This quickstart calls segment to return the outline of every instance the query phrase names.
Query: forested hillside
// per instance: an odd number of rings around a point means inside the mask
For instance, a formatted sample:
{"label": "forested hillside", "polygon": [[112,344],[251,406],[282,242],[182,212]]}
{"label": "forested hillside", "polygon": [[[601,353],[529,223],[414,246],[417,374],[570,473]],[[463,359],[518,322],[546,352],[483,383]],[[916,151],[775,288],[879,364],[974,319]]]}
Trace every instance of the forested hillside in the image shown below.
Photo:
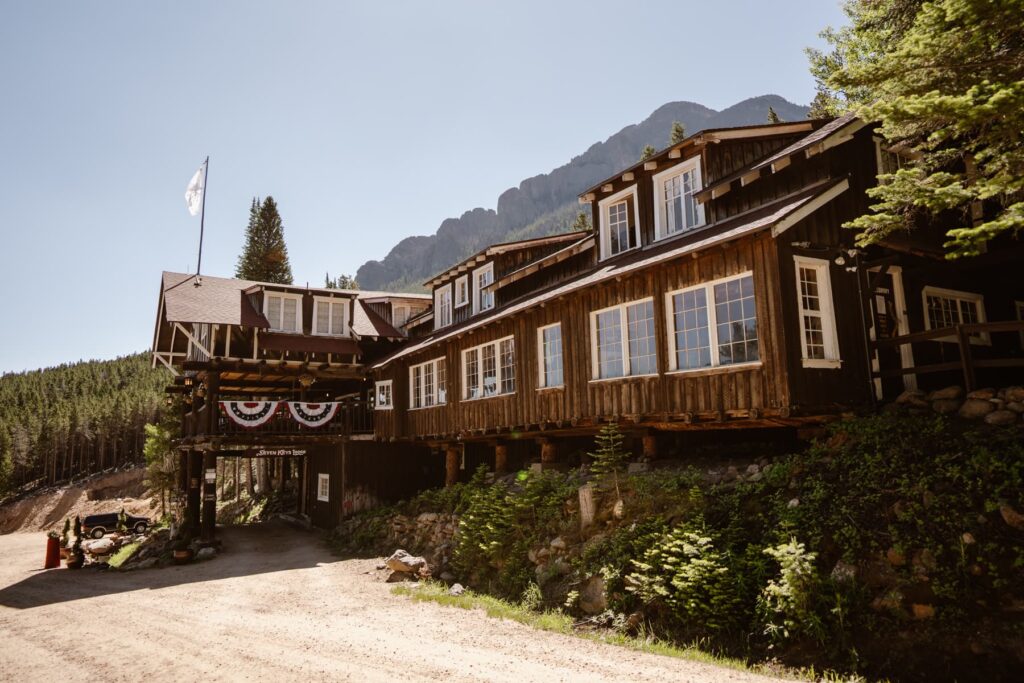
{"label": "forested hillside", "polygon": [[425,279],[490,244],[547,235],[567,230],[578,214],[577,195],[595,183],[638,161],[646,144],[661,149],[668,146],[673,121],[681,121],[689,135],[704,129],[766,123],[770,106],[782,120],[806,119],[808,109],[790,102],[776,95],[765,95],[748,99],[719,111],[688,101],[672,102],[661,106],[642,122],[624,128],[604,141],[595,143],[582,154],[550,172],[529,178],[502,193],[497,202],[497,210],[477,208],[465,212],[461,217],[445,219],[433,235],[411,236],[398,243],[382,261],[368,261],[359,268],[356,279],[364,289],[417,291]]}
{"label": "forested hillside", "polygon": [[29,482],[54,483],[126,463],[143,461],[144,425],[157,419],[163,403],[161,390],[168,379],[164,371],[151,369],[147,354],[142,353],[106,361],[90,361],[0,376],[0,497]]}

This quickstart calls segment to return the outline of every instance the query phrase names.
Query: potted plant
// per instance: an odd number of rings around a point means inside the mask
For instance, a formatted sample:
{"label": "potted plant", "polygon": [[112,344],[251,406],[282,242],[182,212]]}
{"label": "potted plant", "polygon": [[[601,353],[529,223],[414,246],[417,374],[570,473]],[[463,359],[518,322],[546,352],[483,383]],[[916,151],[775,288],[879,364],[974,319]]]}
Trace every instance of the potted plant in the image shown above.
{"label": "potted plant", "polygon": [[71,522],[70,518],[66,518],[60,537],[60,555],[61,559],[67,559],[70,551],[69,546],[69,536],[71,528]]}
{"label": "potted plant", "polygon": [[193,552],[187,539],[179,539],[172,544],[174,562],[177,564],[186,564],[192,560]]}
{"label": "potted plant", "polygon": [[74,529],[75,539],[70,552],[66,560],[66,566],[70,569],[79,569],[85,564],[85,558],[82,546],[82,539],[81,520],[79,516],[75,516]]}

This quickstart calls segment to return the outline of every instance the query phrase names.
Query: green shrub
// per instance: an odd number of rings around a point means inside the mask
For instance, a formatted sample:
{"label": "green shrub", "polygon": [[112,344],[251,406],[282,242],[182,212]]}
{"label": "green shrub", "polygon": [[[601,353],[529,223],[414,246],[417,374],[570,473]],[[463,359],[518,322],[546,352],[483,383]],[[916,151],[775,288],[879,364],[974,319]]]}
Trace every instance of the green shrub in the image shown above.
{"label": "green shrub", "polygon": [[821,583],[814,565],[816,554],[806,550],[804,544],[792,539],[786,543],[763,549],[764,553],[778,562],[780,569],[779,575],[769,581],[763,590],[759,602],[759,608],[765,619],[764,633],[775,643],[782,643],[798,636],[808,636],[820,641],[824,639],[821,620],[815,609],[820,597]]}

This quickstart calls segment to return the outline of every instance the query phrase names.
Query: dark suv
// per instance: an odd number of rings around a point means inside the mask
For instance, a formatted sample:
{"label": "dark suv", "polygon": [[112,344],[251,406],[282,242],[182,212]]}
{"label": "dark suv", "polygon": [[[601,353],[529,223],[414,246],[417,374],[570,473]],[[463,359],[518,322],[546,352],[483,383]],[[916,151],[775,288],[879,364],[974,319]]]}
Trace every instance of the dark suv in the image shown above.
{"label": "dark suv", "polygon": [[[116,531],[118,527],[118,521],[119,513],[105,513],[86,516],[82,522],[82,534],[97,539],[102,538],[106,533]],[[149,518],[126,515],[126,525],[128,529],[138,533],[144,533],[150,524]]]}

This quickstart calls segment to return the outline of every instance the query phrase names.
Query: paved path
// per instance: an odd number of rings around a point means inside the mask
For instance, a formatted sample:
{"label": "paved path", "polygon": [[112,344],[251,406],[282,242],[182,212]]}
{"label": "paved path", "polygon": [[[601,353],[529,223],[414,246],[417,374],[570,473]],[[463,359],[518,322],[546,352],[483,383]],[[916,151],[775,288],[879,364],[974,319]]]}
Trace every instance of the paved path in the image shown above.
{"label": "paved path", "polygon": [[0,681],[104,680],[109,681],[217,680],[490,681],[714,681],[764,681],[770,679],[709,665],[643,653],[563,635],[538,631],[514,622],[488,618],[482,613],[418,602],[393,595],[374,570],[375,560],[339,560],[330,555],[317,536],[278,524],[223,529],[226,552],[213,561],[181,567],[123,573],[40,569],[46,543],[42,534],[14,534],[0,537]]}

